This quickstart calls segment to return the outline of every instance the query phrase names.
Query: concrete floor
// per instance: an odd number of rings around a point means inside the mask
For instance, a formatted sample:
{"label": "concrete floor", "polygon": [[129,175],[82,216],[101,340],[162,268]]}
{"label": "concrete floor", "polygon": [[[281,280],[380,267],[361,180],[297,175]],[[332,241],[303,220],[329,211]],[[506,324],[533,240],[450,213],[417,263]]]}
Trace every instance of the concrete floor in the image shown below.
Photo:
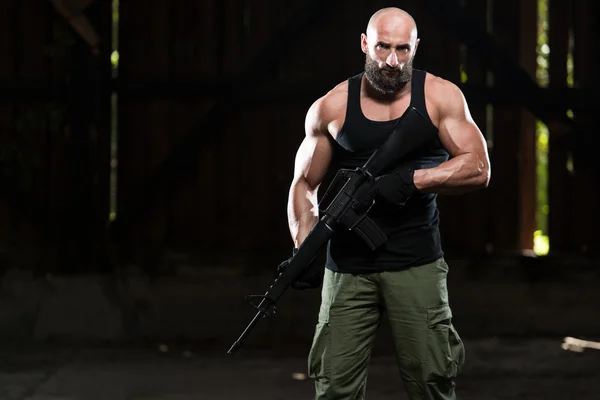
{"label": "concrete floor", "polygon": [[[39,345],[0,348],[0,400],[234,400],[249,399],[280,400],[312,399],[312,382],[303,378],[306,368],[304,349],[276,353],[242,348],[233,358],[224,354],[227,346],[204,349],[181,346],[160,349],[151,346],[79,347]],[[560,348],[561,340],[541,339],[518,340],[483,339],[465,341],[467,348],[467,362],[458,382],[458,400],[499,400],[518,399],[595,400],[600,399],[598,388],[600,381],[600,350],[587,350],[582,353],[566,352]],[[406,399],[392,358],[384,355],[376,355],[371,364],[367,399],[371,400]]]}

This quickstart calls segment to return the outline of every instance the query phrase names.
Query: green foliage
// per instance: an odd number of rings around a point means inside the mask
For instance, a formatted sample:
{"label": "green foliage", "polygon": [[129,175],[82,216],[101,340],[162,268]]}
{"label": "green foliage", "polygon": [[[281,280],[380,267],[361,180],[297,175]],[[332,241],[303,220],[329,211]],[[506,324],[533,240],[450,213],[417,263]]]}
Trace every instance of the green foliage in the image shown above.
{"label": "green foliage", "polygon": [[548,216],[549,212],[548,191],[548,161],[549,139],[549,133],[545,124],[538,120],[536,123],[536,156],[537,160],[536,167],[536,173],[537,177],[536,182],[536,200],[537,204],[536,209],[536,223],[538,230],[544,233],[548,233]]}
{"label": "green foliage", "polygon": [[548,28],[549,24],[548,19],[548,0],[538,0],[538,15],[537,38],[537,64],[536,77],[539,85],[545,87],[548,85],[548,75],[549,55],[550,49],[548,45]]}
{"label": "green foliage", "polygon": [[112,46],[113,50],[119,49],[118,48],[119,26],[119,0],[112,0]]}
{"label": "green foliage", "polygon": [[[542,255],[548,253],[550,244],[547,236],[548,230],[548,216],[549,212],[548,189],[548,166],[549,134],[547,126],[538,120],[536,124],[536,219],[537,230],[534,234],[534,251],[538,254]],[[548,76],[549,54],[551,50],[548,45],[548,0],[538,0],[538,24],[537,31],[538,35],[537,46],[537,62],[536,77],[539,85],[547,88],[549,79]]]}

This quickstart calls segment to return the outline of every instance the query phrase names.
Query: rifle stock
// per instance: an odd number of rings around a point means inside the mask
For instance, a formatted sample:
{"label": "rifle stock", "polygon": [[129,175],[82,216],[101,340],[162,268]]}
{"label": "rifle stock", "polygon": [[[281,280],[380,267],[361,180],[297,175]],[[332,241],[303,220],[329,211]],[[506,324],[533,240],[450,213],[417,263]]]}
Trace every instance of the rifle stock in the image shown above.
{"label": "rifle stock", "polygon": [[[367,215],[368,210],[360,215],[355,214],[352,206],[356,201],[356,193],[371,183],[373,178],[379,175],[394,163],[428,142],[437,135],[437,128],[430,123],[412,106],[396,124],[388,139],[380,149],[376,150],[365,164],[355,170],[341,170],[337,173],[321,201],[327,203],[321,217],[298,249],[288,265],[279,275],[264,295],[255,295],[245,297],[259,311],[228,351],[229,355],[234,354],[259,320],[276,312],[276,302],[309,265],[322,247],[326,244],[338,229],[345,228],[356,231],[372,249],[379,247],[387,239],[385,235]],[[429,127],[420,131],[418,135],[409,135],[406,131],[416,130],[425,121]]]}

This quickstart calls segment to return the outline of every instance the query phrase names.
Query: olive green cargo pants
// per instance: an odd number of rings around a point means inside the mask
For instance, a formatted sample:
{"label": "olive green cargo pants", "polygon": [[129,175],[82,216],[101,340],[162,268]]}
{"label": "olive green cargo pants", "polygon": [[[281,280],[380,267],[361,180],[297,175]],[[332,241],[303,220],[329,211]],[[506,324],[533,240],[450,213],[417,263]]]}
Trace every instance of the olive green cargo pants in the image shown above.
{"label": "olive green cargo pants", "polygon": [[410,400],[442,400],[455,399],[454,380],[464,362],[465,353],[463,343],[451,322],[452,314],[449,306],[446,281],[448,266],[442,258],[432,263],[400,271],[355,275],[325,271],[318,322],[309,356],[309,375],[315,382],[316,400],[360,400],[365,398],[367,369],[376,332],[383,312],[387,315],[395,344],[395,354],[401,378]]}

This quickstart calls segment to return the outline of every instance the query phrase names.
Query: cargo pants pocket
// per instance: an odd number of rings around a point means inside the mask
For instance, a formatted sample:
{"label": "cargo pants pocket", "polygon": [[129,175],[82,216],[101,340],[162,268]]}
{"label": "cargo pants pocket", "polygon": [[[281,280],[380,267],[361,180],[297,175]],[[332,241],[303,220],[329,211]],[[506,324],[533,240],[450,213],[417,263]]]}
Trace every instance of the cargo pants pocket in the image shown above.
{"label": "cargo pants pocket", "polygon": [[428,309],[428,370],[426,375],[428,381],[449,380],[453,380],[459,373],[464,363],[465,355],[464,345],[458,333],[451,322],[452,318],[451,310],[448,304],[433,307]]}

